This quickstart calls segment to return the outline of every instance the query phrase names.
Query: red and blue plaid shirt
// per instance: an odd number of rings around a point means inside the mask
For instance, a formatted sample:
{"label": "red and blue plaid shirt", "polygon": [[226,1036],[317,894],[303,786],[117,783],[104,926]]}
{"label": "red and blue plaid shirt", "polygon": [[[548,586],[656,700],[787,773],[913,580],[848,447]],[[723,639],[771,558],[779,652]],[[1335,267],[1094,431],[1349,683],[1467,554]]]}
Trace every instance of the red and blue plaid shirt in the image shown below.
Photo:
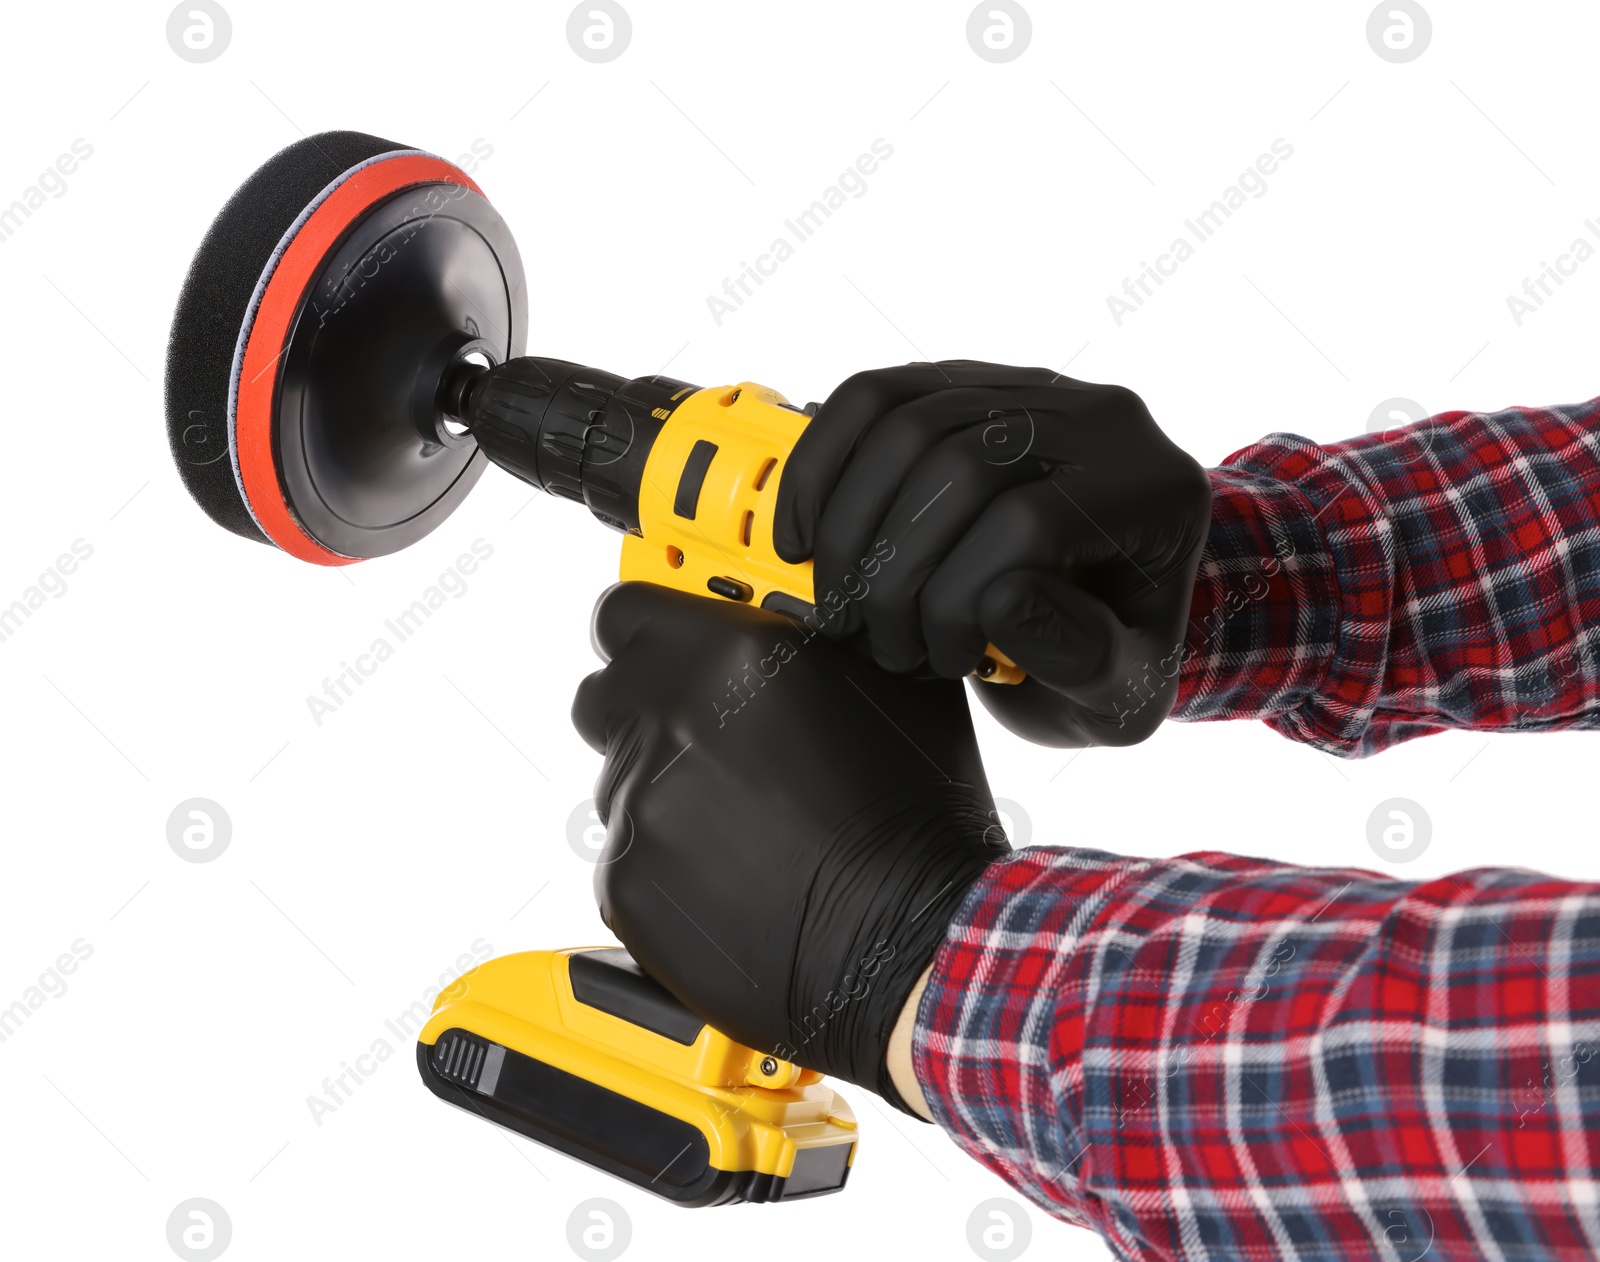
{"label": "red and blue plaid shirt", "polygon": [[[1213,853],[1150,861],[1079,849],[1033,847],[993,866],[965,900],[938,955],[915,1023],[914,1069],[936,1119],[964,1148],[1052,1214],[1097,1230],[1118,1258],[1151,1262],[1239,1259],[1546,1262],[1600,1257],[1600,888],[1510,869],[1405,883],[1357,870],[1310,869]],[[1588,657],[1600,618],[1600,400],[1573,407],[1440,416],[1407,429],[1326,446],[1274,434],[1214,470],[1215,515],[1196,591],[1176,718],[1262,718],[1287,736],[1350,757],[1444,728],[1543,730],[1600,727],[1600,674]]]}

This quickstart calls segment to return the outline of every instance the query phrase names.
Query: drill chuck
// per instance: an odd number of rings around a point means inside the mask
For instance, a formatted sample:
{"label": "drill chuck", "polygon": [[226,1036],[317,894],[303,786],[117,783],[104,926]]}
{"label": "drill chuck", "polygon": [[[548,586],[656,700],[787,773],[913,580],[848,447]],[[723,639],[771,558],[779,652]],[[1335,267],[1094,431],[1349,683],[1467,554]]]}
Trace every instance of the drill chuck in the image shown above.
{"label": "drill chuck", "polygon": [[462,423],[491,462],[546,492],[586,504],[596,518],[622,533],[636,533],[640,529],[639,492],[651,446],[674,407],[699,388],[661,375],[628,380],[614,374],[562,360],[522,356],[490,368],[462,360],[445,376],[440,388],[439,409]]}

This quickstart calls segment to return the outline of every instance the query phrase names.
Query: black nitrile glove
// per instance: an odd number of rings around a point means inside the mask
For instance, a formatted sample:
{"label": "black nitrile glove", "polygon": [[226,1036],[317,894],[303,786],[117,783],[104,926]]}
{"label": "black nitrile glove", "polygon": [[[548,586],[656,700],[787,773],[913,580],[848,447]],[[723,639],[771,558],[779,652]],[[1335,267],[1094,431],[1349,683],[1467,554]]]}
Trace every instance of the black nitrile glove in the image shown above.
{"label": "black nitrile glove", "polygon": [[592,622],[596,649],[610,664],[582,682],[572,716],[580,735],[606,759],[594,793],[608,836],[595,879],[602,918],[642,967],[699,1017],[743,1044],[860,1084],[903,1106],[884,1068],[888,1038],[909,992],[933,956],[962,897],[987,865],[1009,850],[996,816],[960,684],[892,675],[775,614],[644,583],[624,583],[602,595]]}
{"label": "black nitrile glove", "polygon": [[779,555],[793,563],[814,555],[817,600],[838,592],[826,633],[865,649],[886,669],[960,678],[974,670],[989,641],[1029,673],[1021,686],[976,685],[982,702],[1003,724],[1027,739],[1049,745],[1130,744],[1149,736],[1173,706],[1194,578],[1210,524],[1210,483],[1202,466],[1166,438],[1137,396],[1125,388],[1076,381],[1045,369],[949,361],[862,372],[840,385],[821,407],[785,464],[777,502],[775,541]]}

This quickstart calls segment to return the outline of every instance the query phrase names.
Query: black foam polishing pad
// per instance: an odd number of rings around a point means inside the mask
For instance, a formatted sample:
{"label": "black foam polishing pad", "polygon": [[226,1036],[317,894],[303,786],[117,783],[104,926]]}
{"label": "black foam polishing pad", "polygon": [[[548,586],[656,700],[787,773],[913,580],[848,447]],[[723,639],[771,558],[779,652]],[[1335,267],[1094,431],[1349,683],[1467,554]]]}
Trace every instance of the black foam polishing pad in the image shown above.
{"label": "black foam polishing pad", "polygon": [[394,552],[428,533],[454,509],[486,465],[475,444],[433,424],[437,380],[453,361],[473,353],[494,363],[522,354],[527,300],[521,264],[509,232],[470,177],[454,165],[419,150],[361,133],[336,130],[290,144],[249,177],[217,216],[194,257],[179,297],[169,339],[165,386],[169,444],[186,487],[212,520],[243,537],[272,543],[304,560],[333,565]]}

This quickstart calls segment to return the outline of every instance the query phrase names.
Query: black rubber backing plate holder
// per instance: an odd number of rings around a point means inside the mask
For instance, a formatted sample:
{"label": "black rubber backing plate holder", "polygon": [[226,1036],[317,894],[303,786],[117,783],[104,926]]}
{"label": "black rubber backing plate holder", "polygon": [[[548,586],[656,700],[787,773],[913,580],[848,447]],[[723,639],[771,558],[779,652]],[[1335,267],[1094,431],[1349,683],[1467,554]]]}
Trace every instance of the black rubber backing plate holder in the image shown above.
{"label": "black rubber backing plate holder", "polygon": [[281,360],[275,426],[279,477],[290,505],[306,531],[324,546],[347,557],[373,557],[395,552],[428,534],[452,512],[489,464],[470,437],[453,441],[435,413],[439,385],[450,363],[475,352],[495,364],[522,354],[526,314],[520,262],[508,228],[485,199],[464,189],[431,187],[397,192],[354,224],[310,287]]}

